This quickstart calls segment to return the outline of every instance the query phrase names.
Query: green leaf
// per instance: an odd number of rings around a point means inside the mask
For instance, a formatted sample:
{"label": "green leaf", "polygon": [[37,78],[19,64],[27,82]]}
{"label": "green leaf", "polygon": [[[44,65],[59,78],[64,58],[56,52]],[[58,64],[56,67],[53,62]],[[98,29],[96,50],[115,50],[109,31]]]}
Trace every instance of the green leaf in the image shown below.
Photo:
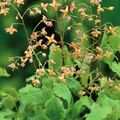
{"label": "green leaf", "polygon": [[107,83],[107,77],[104,77],[100,79],[100,84],[101,88],[105,87]]}
{"label": "green leaf", "polygon": [[45,105],[45,112],[48,117],[52,119],[50,120],[64,120],[65,114],[65,110],[62,102],[59,98],[55,97],[50,99],[49,99]]}
{"label": "green leaf", "polygon": [[107,120],[111,119],[112,120],[118,120],[120,117],[120,100],[114,100],[108,97],[103,93],[101,93],[103,92],[99,93],[99,98],[98,96],[97,103],[99,103],[102,107],[106,107],[112,110],[113,111],[109,114],[110,115],[106,117],[110,119]]}
{"label": "green leaf", "polygon": [[81,96],[83,97],[79,97],[81,98],[74,103],[76,104],[71,104],[69,108],[69,113],[68,111],[66,117],[67,119],[68,120],[70,119],[71,120],[82,120],[82,118],[80,118],[80,114],[83,113],[81,114],[85,114],[89,111],[87,110],[90,109],[93,102],[91,98],[86,96]]}
{"label": "green leaf", "polygon": [[108,42],[109,36],[105,33],[104,32],[103,37],[101,43],[101,47],[107,46],[106,45]]}
{"label": "green leaf", "polygon": [[17,95],[19,95],[16,89],[12,88],[8,88],[4,89],[0,91],[0,95],[1,101],[0,100],[1,104],[2,105],[3,105],[5,109],[13,109],[11,108],[15,107],[16,103],[19,99],[19,96]]}
{"label": "green leaf", "polygon": [[54,77],[47,76],[43,76],[41,77],[42,85],[49,88],[53,88],[53,85],[54,83],[57,79],[57,77],[52,76]]}
{"label": "green leaf", "polygon": [[87,87],[88,86],[88,82],[89,74],[90,74],[88,70],[84,72],[83,72],[80,77],[81,77],[81,80],[80,80],[83,86],[84,84],[84,87]]}
{"label": "green leaf", "polygon": [[67,81],[66,85],[68,86],[70,90],[74,93],[74,92],[77,93],[80,91],[81,87],[80,82],[79,82],[74,78],[68,78]]}
{"label": "green leaf", "polygon": [[106,95],[115,100],[120,100],[120,92],[117,90],[115,90],[115,87],[113,87],[110,89],[111,88],[104,90],[106,91],[104,91]]}
{"label": "green leaf", "polygon": [[88,97],[86,96],[81,97],[78,101],[77,100],[73,107],[72,110],[71,116],[75,118],[77,116],[79,116],[80,111],[81,111],[83,106],[88,107],[86,108],[90,109],[92,104],[92,100]]}
{"label": "green leaf", "polygon": [[53,97],[53,92],[51,88],[44,86],[42,88],[42,98],[43,106],[47,101],[47,100]]}
{"label": "green leaf", "polygon": [[66,85],[62,83],[56,83],[53,89],[54,94],[59,97],[67,101],[68,105],[71,103],[72,96],[70,91]]}
{"label": "green leaf", "polygon": [[120,51],[120,26],[118,26],[116,30],[117,34],[113,35],[109,35],[108,37],[107,33],[104,33],[103,40],[102,38],[101,46],[104,47],[108,45],[108,43],[111,47],[111,48],[114,52],[119,51]]}
{"label": "green leaf", "polygon": [[26,82],[29,82],[33,80],[33,77],[34,79],[36,75],[34,75],[30,76],[30,77],[26,79]]}
{"label": "green leaf", "polygon": [[5,69],[1,68],[0,69],[0,77],[9,77],[10,76]]}
{"label": "green leaf", "polygon": [[20,111],[22,111],[23,112],[27,106],[31,106],[38,105],[42,104],[42,94],[41,89],[37,88],[36,88],[30,85],[25,85],[27,86],[19,90],[20,96],[20,105],[21,103],[20,107]]}
{"label": "green leaf", "polygon": [[68,49],[65,45],[63,48],[64,60],[64,64],[65,66],[69,66],[73,65],[72,58],[72,57],[69,51],[68,50]]}
{"label": "green leaf", "polygon": [[78,67],[81,68],[82,64],[81,61],[77,60],[78,59],[73,59],[75,63],[75,65],[76,63]]}
{"label": "green leaf", "polygon": [[45,113],[45,111],[40,109],[39,107],[38,109],[36,108],[35,107],[34,112],[35,114],[33,116],[29,116],[28,114],[27,119],[29,120],[51,120]]}
{"label": "green leaf", "polygon": [[2,102],[3,106],[8,109],[13,109],[11,108],[15,107],[17,99],[11,96],[6,96],[8,97],[4,97],[1,102]]}
{"label": "green leaf", "polygon": [[1,111],[0,114],[0,120],[12,120],[12,119],[14,116],[14,112],[8,109]]}
{"label": "green leaf", "polygon": [[106,107],[107,106],[103,107],[100,107],[99,105],[93,104],[95,105],[91,107],[93,107],[90,114],[88,114],[86,120],[94,120],[92,119],[97,120],[106,120],[107,116],[112,112],[112,108]]}
{"label": "green leaf", "polygon": [[120,32],[119,34],[110,36],[109,38],[109,42],[111,46],[113,51],[120,51],[120,34],[119,36]]}
{"label": "green leaf", "polygon": [[12,96],[13,97],[17,99],[19,98],[19,96],[18,98],[19,94],[17,90],[15,88],[11,87],[9,87],[2,89],[0,92],[0,97]]}
{"label": "green leaf", "polygon": [[79,99],[81,100],[76,101],[76,102],[74,106],[75,109],[80,110],[81,107],[84,106],[85,106],[90,109],[91,108],[91,104],[94,102],[91,100],[92,99],[86,96],[83,96]]}
{"label": "green leaf", "polygon": [[[118,37],[117,39],[115,34],[115,36],[113,35],[109,36],[109,35],[106,34],[108,33],[104,33],[101,43],[101,48],[105,51],[110,51],[112,53],[110,57],[110,58],[104,56],[102,59],[105,63],[109,64],[114,60],[115,54],[118,49],[117,47],[118,46],[114,47],[116,44],[116,41],[118,41]],[[119,43],[118,44],[119,46]]]}
{"label": "green leaf", "polygon": [[120,100],[114,100],[108,97],[102,92],[101,92],[98,94],[99,96],[96,102],[96,103],[93,104],[91,108],[91,112],[86,116],[88,118],[85,120],[93,120],[93,118],[96,120],[118,120],[120,117]]}
{"label": "green leaf", "polygon": [[116,89],[115,90],[115,86],[118,86],[120,83],[120,81],[118,80],[116,80],[112,82],[112,86],[111,86],[108,84],[107,83],[102,91],[105,95],[114,100],[120,100],[120,91]]}
{"label": "green leaf", "polygon": [[115,62],[112,62],[109,66],[113,72],[115,72],[120,78],[120,62],[118,63],[114,61]]}
{"label": "green leaf", "polygon": [[[60,69],[62,66],[63,60],[62,55],[62,51],[60,47],[53,44],[50,46],[49,62],[48,63],[49,68],[54,68],[56,70],[60,70]],[[51,64],[50,60],[51,61],[52,59],[55,63],[56,64]]]}
{"label": "green leaf", "polygon": [[[91,108],[91,112],[86,116],[86,120],[93,120],[93,118],[96,120],[105,120],[110,113],[111,115],[112,109],[110,106],[104,106],[100,104],[102,103],[100,100],[100,103],[97,99],[97,102],[92,105]],[[100,99],[102,99],[104,98],[101,98],[99,95]]]}
{"label": "green leaf", "polygon": [[81,80],[80,81],[82,84],[83,85],[86,87],[88,86],[88,80],[90,72],[89,73],[90,69],[90,66],[87,64],[83,62],[83,63],[75,59],[74,58],[74,62],[78,65],[78,67],[84,71],[86,71],[82,73],[80,77],[81,77]]}

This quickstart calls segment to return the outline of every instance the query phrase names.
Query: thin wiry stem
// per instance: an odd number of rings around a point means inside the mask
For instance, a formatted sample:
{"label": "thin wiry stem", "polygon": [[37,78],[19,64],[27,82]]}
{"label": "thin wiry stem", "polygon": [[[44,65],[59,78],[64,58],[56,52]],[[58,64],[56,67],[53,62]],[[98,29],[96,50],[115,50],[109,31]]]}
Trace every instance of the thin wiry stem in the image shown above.
{"label": "thin wiry stem", "polygon": [[30,9],[34,7],[41,6],[38,4],[36,5],[35,5],[28,7],[25,11],[22,16],[23,18],[25,16],[28,10],[32,10]]}
{"label": "thin wiry stem", "polygon": [[[27,40],[29,45],[32,45],[32,43],[29,38],[28,31],[27,33],[27,28],[25,24],[24,20],[22,16],[18,10],[14,5],[13,3],[12,6],[16,11],[21,20],[26,34]],[[39,64],[39,68],[41,66],[42,68],[42,64],[39,59],[35,51],[33,49],[33,52]]]}
{"label": "thin wiry stem", "polygon": [[11,4],[12,6],[16,11],[22,22],[26,35],[28,43],[31,44],[30,39],[29,41],[29,36],[27,30],[24,20],[22,16],[14,4]]}

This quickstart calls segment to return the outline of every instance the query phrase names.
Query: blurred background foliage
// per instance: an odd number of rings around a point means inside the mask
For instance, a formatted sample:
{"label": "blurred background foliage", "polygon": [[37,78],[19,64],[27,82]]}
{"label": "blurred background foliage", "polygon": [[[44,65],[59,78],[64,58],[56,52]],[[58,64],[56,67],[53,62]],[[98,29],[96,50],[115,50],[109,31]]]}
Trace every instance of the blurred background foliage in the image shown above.
{"label": "blurred background foliage", "polygon": [[[21,55],[22,56],[27,47],[27,42],[24,30],[22,26],[16,26],[18,30],[18,32],[12,36],[8,35],[10,34],[5,33],[5,28],[10,26],[11,24],[16,22],[15,18],[16,16],[16,12],[12,10],[11,10],[8,16],[0,16],[0,67],[6,68],[11,75],[12,76],[8,78],[0,77],[0,88],[8,87],[11,86],[17,88],[17,89],[25,85],[25,79],[30,76],[34,74],[35,71],[34,70],[33,66],[29,64],[24,68],[18,68],[20,69],[13,72],[8,68],[8,57]],[[103,0],[103,6],[113,6],[116,8],[111,12],[104,12],[102,15],[102,19],[103,23],[111,22],[114,26],[120,25],[120,0]],[[38,22],[41,18],[41,16],[39,15],[35,17],[29,17],[28,13],[25,17],[25,23],[27,24],[27,28],[30,33],[34,27]],[[44,0],[30,0],[26,0],[25,5],[19,7],[19,10],[23,13],[25,9],[29,7],[29,6],[37,3],[44,2]],[[89,0],[76,0],[76,3],[79,4],[82,2],[86,2],[87,5]],[[71,33],[68,33],[67,36],[68,41],[69,39],[72,40],[74,36],[70,36]],[[54,14],[52,10],[50,14],[49,12],[49,16],[54,16]],[[86,28],[90,27],[89,24],[86,24],[85,26]],[[57,0],[61,3],[66,0],[64,0]],[[51,2],[51,0],[45,0],[47,2]],[[72,0],[67,0],[65,1],[68,2]],[[93,11],[94,13],[94,8]]]}

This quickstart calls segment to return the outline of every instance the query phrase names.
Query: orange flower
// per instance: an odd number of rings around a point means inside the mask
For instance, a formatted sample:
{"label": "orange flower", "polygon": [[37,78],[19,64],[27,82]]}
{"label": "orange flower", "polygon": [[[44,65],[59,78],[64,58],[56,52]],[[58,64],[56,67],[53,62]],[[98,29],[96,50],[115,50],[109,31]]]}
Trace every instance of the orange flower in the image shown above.
{"label": "orange flower", "polygon": [[34,8],[34,9],[36,13],[37,15],[37,13],[40,14],[41,14],[41,10],[37,7]]}
{"label": "orange flower", "polygon": [[42,27],[41,34],[43,35],[47,35],[47,31],[45,30],[46,28],[45,26],[43,29]]}
{"label": "orange flower", "polygon": [[17,6],[24,4],[24,0],[18,0],[15,2],[19,5]]}
{"label": "orange flower", "polygon": [[62,70],[62,75],[64,75],[64,77],[73,76],[73,75],[75,72],[75,68],[71,67],[70,68],[66,67],[63,67]]}
{"label": "orange flower", "polygon": [[6,5],[8,5],[8,2],[0,2],[0,7],[2,8]]}
{"label": "orange flower", "polygon": [[90,0],[90,3],[93,5],[99,5],[101,1],[102,3],[102,0]]}
{"label": "orange flower", "polygon": [[68,13],[68,7],[67,5],[65,9],[60,9],[60,11],[63,15],[63,17],[66,17]]}
{"label": "orange flower", "polygon": [[52,69],[50,69],[48,70],[49,76],[56,76],[57,75],[53,67]]}
{"label": "orange flower", "polygon": [[74,49],[79,49],[79,43],[71,42],[71,47]]}
{"label": "orange flower", "polygon": [[59,3],[54,0],[52,1],[54,2],[50,3],[50,7],[51,5],[56,11],[60,5]]}
{"label": "orange flower", "polygon": [[66,83],[66,81],[65,77],[63,73],[61,73],[58,78],[59,81],[60,79],[60,82],[65,83]]}
{"label": "orange flower", "polygon": [[47,20],[46,16],[44,14],[42,17],[42,21],[45,23]]}
{"label": "orange flower", "polygon": [[17,29],[16,29],[11,26],[11,27],[5,29],[6,31],[7,32],[11,34],[11,35],[15,33],[13,32],[17,32]]}
{"label": "orange flower", "polygon": [[75,58],[81,58],[82,57],[81,54],[82,49],[80,47],[79,49],[75,49],[72,54]]}
{"label": "orange flower", "polygon": [[10,9],[8,8],[3,8],[2,10],[1,8],[0,14],[4,14],[6,16],[9,12]]}
{"label": "orange flower", "polygon": [[52,27],[53,25],[52,21],[47,21],[43,22],[45,23],[47,27]]}
{"label": "orange flower", "polygon": [[47,12],[48,12],[47,7],[48,7],[48,3],[44,4],[45,3],[41,3],[41,7]]}
{"label": "orange flower", "polygon": [[100,31],[96,30],[92,32],[91,33],[92,36],[97,38],[101,33]]}
{"label": "orange flower", "polygon": [[102,5],[98,5],[97,12],[97,14],[101,14],[99,13],[104,12],[104,9],[100,6]]}
{"label": "orange flower", "polygon": [[107,50],[104,54],[105,57],[110,58],[112,54],[112,52],[108,51]]}
{"label": "orange flower", "polygon": [[29,15],[32,16],[36,15],[35,14],[35,12],[31,10],[30,11]]}
{"label": "orange flower", "polygon": [[118,28],[116,27],[109,26],[107,30],[106,28],[107,33],[109,33],[113,35],[117,34],[116,29]]}
{"label": "orange flower", "polygon": [[54,60],[53,59],[49,61],[51,65],[55,65],[56,64]]}
{"label": "orange flower", "polygon": [[70,6],[70,12],[72,13],[76,8],[75,3],[73,1]]}
{"label": "orange flower", "polygon": [[102,50],[103,49],[98,46],[96,47],[97,55],[94,59],[95,60],[101,60],[102,59],[104,55],[104,51]]}
{"label": "orange flower", "polygon": [[51,37],[47,36],[44,37],[48,39],[47,45],[50,45],[52,43],[56,43],[58,42],[54,39],[55,35],[53,34],[52,33]]}
{"label": "orange flower", "polygon": [[98,45],[96,48],[96,49],[98,53],[103,54],[103,52],[102,47],[101,49]]}
{"label": "orange flower", "polygon": [[34,79],[33,78],[32,83],[34,86],[41,84],[40,83],[39,79]]}
{"label": "orange flower", "polygon": [[37,39],[39,36],[38,32],[33,32],[30,37],[31,40],[33,41],[37,40]]}
{"label": "orange flower", "polygon": [[87,34],[83,33],[83,34],[80,38],[81,41],[86,41],[88,37]]}
{"label": "orange flower", "polygon": [[15,69],[19,69],[18,68],[15,63],[11,63],[8,67],[12,69],[14,71]]}

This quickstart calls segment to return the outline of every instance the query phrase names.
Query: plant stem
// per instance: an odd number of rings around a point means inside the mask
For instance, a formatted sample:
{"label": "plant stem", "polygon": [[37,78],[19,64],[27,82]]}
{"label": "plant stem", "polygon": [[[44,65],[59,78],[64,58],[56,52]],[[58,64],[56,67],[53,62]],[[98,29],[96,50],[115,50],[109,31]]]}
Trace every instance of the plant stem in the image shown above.
{"label": "plant stem", "polygon": [[[21,20],[26,34],[27,40],[29,45],[32,45],[32,43],[29,38],[28,31],[27,33],[27,28],[25,24],[24,20],[22,16],[18,10],[14,5],[13,3],[12,6],[18,14],[18,16],[19,16]],[[39,64],[39,68],[41,66],[42,68],[42,65],[37,55],[33,49],[33,52]],[[40,23],[37,25],[38,26]],[[36,30],[36,27],[35,28]],[[35,68],[36,68],[36,67],[35,66]]]}
{"label": "plant stem", "polygon": [[14,4],[11,4],[13,8],[14,8],[21,20],[25,31],[28,43],[31,44],[31,42],[30,42],[27,30],[24,20],[22,16]]}

